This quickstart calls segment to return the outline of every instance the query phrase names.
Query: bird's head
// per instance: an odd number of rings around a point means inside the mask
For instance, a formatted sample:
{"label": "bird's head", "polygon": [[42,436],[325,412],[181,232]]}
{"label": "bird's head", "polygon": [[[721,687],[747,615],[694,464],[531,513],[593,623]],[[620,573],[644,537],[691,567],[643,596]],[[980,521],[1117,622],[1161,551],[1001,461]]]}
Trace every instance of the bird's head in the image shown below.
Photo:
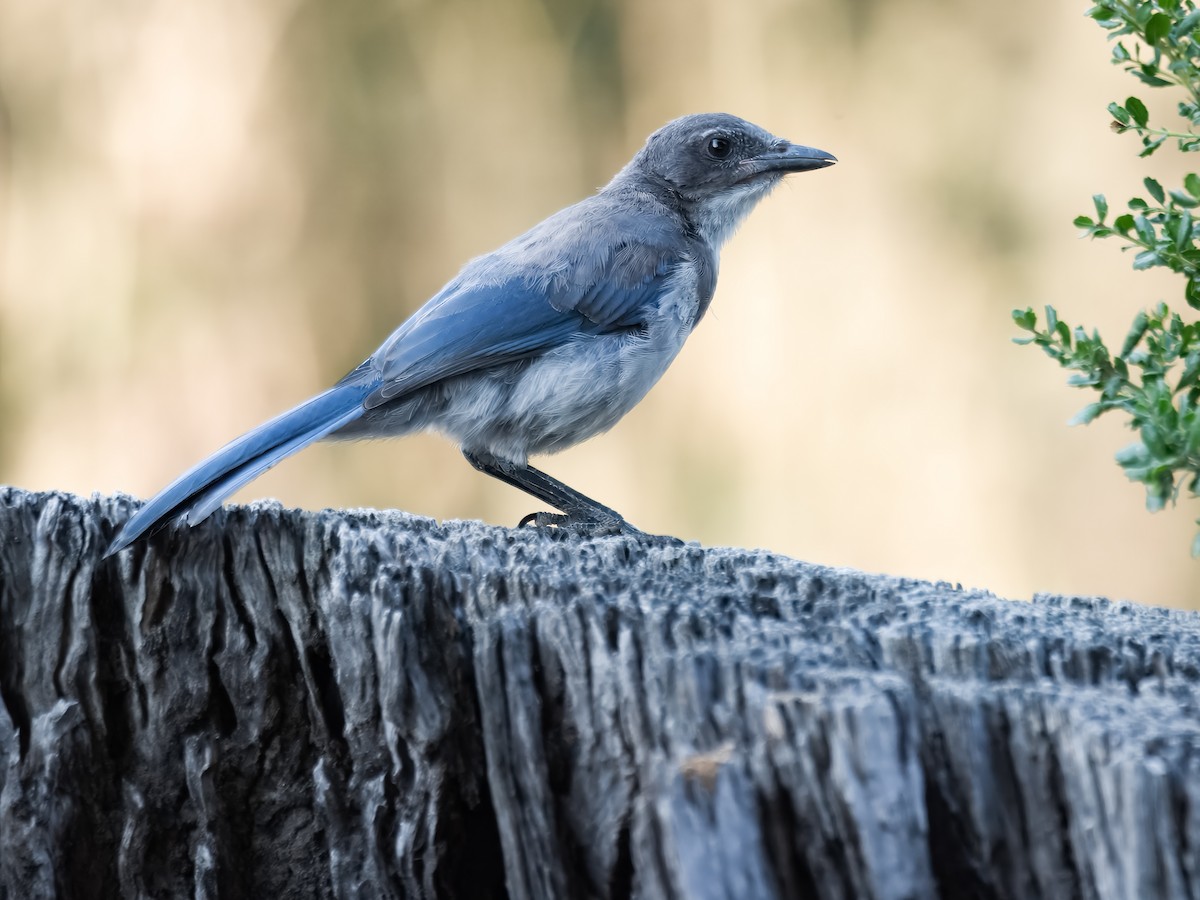
{"label": "bird's head", "polygon": [[747,121],[728,114],[695,114],[676,119],[652,134],[622,174],[666,184],[705,238],[717,249],[757,203],[788,174],[826,167],[838,162],[832,153],[791,143]]}

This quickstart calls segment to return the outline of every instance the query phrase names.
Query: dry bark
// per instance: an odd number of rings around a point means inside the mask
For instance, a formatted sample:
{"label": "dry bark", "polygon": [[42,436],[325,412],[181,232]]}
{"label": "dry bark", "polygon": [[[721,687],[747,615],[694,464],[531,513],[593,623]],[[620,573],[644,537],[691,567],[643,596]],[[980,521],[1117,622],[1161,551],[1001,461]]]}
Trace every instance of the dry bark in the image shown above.
{"label": "dry bark", "polygon": [[643,545],[624,537],[589,540],[388,513],[294,512],[268,504],[227,510],[194,530],[168,531],[108,561],[101,555],[130,501],[0,489],[0,900],[49,897],[830,898],[1128,898],[1200,896],[1200,623],[1195,615],[1086,598],[1039,597],[1026,604],[956,587],[820,567],[757,551]]}

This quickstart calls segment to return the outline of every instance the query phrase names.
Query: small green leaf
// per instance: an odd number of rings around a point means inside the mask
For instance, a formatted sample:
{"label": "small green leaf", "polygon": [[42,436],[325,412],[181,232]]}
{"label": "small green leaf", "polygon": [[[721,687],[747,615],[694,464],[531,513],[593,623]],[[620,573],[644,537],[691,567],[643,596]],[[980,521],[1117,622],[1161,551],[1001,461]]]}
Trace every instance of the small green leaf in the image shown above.
{"label": "small green leaf", "polygon": [[1142,441],[1153,456],[1161,458],[1169,452],[1167,445],[1158,427],[1152,424],[1148,423],[1141,428],[1141,435]]}
{"label": "small green leaf", "polygon": [[1103,412],[1105,407],[1100,403],[1091,403],[1086,406],[1067,423],[1072,426],[1089,424]]}
{"label": "small green leaf", "polygon": [[1200,198],[1200,176],[1194,173],[1190,173],[1184,177],[1184,188],[1194,197]]}
{"label": "small green leaf", "polygon": [[1143,270],[1152,267],[1161,263],[1161,258],[1156,250],[1146,250],[1137,254],[1134,259],[1133,266],[1134,270]]}
{"label": "small green leaf", "polygon": [[1161,184],[1156,180],[1150,177],[1144,178],[1144,184],[1152,197],[1160,204],[1165,202],[1165,193]]}
{"label": "small green leaf", "polygon": [[1200,309],[1200,284],[1194,279],[1189,279],[1185,288],[1185,299],[1189,306],[1196,309]]}
{"label": "small green leaf", "polygon": [[1196,28],[1197,24],[1200,24],[1200,10],[1194,10],[1185,16],[1176,24],[1172,30],[1172,37],[1177,40],[1187,35]]}
{"label": "small green leaf", "polygon": [[1046,331],[1054,331],[1059,323],[1057,313],[1054,307],[1050,305],[1045,305],[1046,327]]}
{"label": "small green leaf", "polygon": [[1103,222],[1108,214],[1108,204],[1103,194],[1094,194],[1093,200],[1097,213],[1099,222]]}
{"label": "small green leaf", "polygon": [[1145,30],[1145,35],[1147,42],[1153,45],[1157,43],[1167,36],[1171,29],[1173,23],[1171,17],[1163,13],[1155,13],[1150,19],[1146,25]]}
{"label": "small green leaf", "polygon": [[1123,448],[1115,454],[1115,460],[1124,468],[1146,465],[1149,460],[1149,452],[1143,444],[1139,443],[1134,443]]}
{"label": "small green leaf", "polygon": [[1148,120],[1148,113],[1146,107],[1140,99],[1130,96],[1125,103],[1125,108],[1135,123],[1139,126],[1144,128],[1147,124]]}
{"label": "small green leaf", "polygon": [[1134,229],[1134,219],[1133,215],[1127,213],[1120,216],[1113,223],[1115,228],[1122,233],[1127,234]]}
{"label": "small green leaf", "polygon": [[1146,507],[1149,512],[1159,512],[1165,508],[1167,498],[1164,494],[1163,487],[1159,484],[1147,484]]}
{"label": "small green leaf", "polygon": [[1190,211],[1185,210],[1177,221],[1175,239],[1175,245],[1177,250],[1183,250],[1190,242],[1193,229],[1193,221]]}
{"label": "small green leaf", "polygon": [[1024,330],[1031,331],[1035,330],[1037,321],[1036,315],[1031,307],[1023,310],[1017,309],[1013,309],[1011,314],[1014,322],[1018,327]]}
{"label": "small green leaf", "polygon": [[1073,224],[1077,227],[1083,229],[1091,229],[1096,223],[1089,217],[1081,215],[1075,218]]}
{"label": "small green leaf", "polygon": [[1146,331],[1148,326],[1148,317],[1144,310],[1137,314],[1125,339],[1119,354],[1119,358],[1127,358],[1137,344],[1140,342]]}
{"label": "small green leaf", "polygon": [[1157,70],[1152,66],[1142,66],[1142,71],[1135,70],[1132,74],[1147,86],[1158,87],[1170,86],[1171,82],[1151,74]]}
{"label": "small green leaf", "polygon": [[[1185,361],[1184,369],[1179,378],[1176,389],[1178,391],[1187,389],[1196,385],[1198,380],[1200,380],[1200,352],[1194,352],[1189,354]],[[1200,480],[1200,473],[1196,476]]]}
{"label": "small green leaf", "polygon": [[1139,157],[1148,157],[1158,150],[1167,139],[1165,136],[1155,139],[1143,138],[1144,149],[1139,153]]}
{"label": "small green leaf", "polygon": [[1129,112],[1123,107],[1113,102],[1108,105],[1107,109],[1116,121],[1125,126],[1131,125],[1131,118]]}

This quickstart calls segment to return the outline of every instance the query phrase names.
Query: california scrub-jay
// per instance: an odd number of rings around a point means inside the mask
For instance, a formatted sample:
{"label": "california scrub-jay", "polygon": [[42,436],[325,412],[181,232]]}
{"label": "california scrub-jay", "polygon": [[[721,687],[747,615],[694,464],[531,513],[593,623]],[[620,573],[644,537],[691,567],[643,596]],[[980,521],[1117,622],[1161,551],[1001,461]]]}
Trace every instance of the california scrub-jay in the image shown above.
{"label": "california scrub-jay", "polygon": [[473,467],[527,492],[561,513],[534,512],[521,521],[585,532],[641,534],[616,513],[528,464],[529,455],[559,451],[607,430],[636,405],[663,374],[709,306],[716,284],[719,250],[747,214],[786,174],[831,166],[837,159],[825,151],[793,144],[731,114],[696,114],[677,119],[654,133],[613,180],[594,195],[559,212],[492,253],[475,259],[398,329],[366,361],[331,388],[240,437],[175,480],[131,517],[108,549],[111,556],[167,520],[196,524],[216,510],[224,499],[286,457],[317,440],[397,436],[431,428],[456,441]]}

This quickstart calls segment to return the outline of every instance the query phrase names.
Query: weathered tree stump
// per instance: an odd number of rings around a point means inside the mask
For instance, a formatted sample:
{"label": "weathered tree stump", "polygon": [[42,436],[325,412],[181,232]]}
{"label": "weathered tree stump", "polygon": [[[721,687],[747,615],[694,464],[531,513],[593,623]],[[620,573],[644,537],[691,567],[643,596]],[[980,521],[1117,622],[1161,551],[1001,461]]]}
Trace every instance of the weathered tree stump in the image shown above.
{"label": "weathered tree stump", "polygon": [[1080,598],[1040,597],[1026,604],[952,587],[815,566],[762,552],[640,545],[627,537],[587,540],[387,513],[293,512],[268,504],[230,509],[197,528],[166,532],[108,561],[101,555],[130,501],[0,489],[0,899],[168,897],[725,898],[1179,898],[1200,896],[1200,622],[1195,615]]}

